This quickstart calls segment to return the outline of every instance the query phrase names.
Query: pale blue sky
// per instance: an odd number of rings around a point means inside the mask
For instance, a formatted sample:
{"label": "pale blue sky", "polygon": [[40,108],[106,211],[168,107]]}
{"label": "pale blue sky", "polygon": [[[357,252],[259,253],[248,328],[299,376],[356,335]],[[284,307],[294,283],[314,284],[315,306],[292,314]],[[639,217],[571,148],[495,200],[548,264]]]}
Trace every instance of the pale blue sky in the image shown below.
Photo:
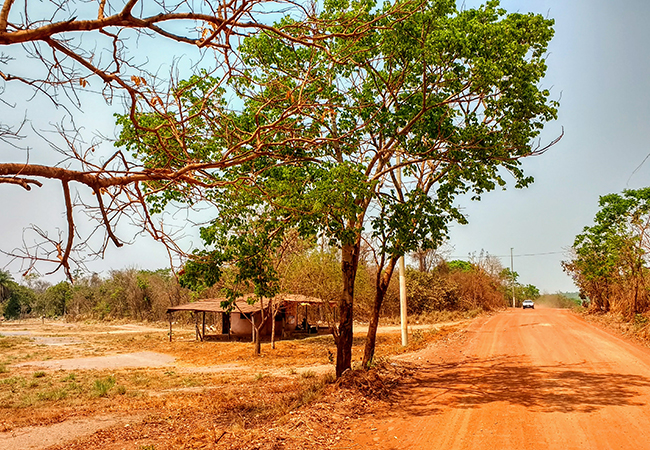
{"label": "pale blue sky", "polygon": [[[576,290],[571,280],[561,269],[562,252],[570,247],[576,234],[592,221],[600,195],[650,185],[650,161],[634,172],[650,152],[650,52],[646,47],[650,40],[650,2],[639,0],[616,2],[609,0],[514,0],[501,2],[508,11],[535,12],[556,19],[555,36],[549,48],[547,76],[543,84],[561,102],[558,121],[548,124],[543,135],[543,142],[551,141],[564,129],[565,137],[544,155],[524,161],[524,169],[537,180],[532,187],[522,190],[497,191],[484,195],[481,202],[462,201],[470,222],[467,226],[455,225],[451,231],[452,256],[465,257],[482,249],[494,255],[503,256],[502,263],[509,267],[511,246],[515,255],[538,255],[534,256],[515,256],[514,264],[522,283],[532,283],[547,292]],[[21,228],[31,223],[64,228],[62,197],[47,192],[61,192],[56,184],[48,183],[51,189],[36,189],[28,193],[15,186],[3,186],[0,198],[4,218],[0,223],[1,247],[7,249],[20,245]],[[118,249],[110,247],[105,260],[87,263],[90,270],[101,271],[132,266],[154,270],[166,265],[166,253],[148,238],[139,236],[135,244]],[[113,128],[110,112],[99,115],[99,107],[85,124],[89,130],[96,126],[112,132]],[[52,161],[52,156],[42,156],[51,151],[41,145],[33,150],[34,159]],[[4,161],[17,159],[6,147],[2,152]],[[465,1],[466,7],[474,7],[481,2]],[[20,117],[25,110],[8,112]],[[134,233],[123,229],[123,237]],[[14,265],[10,267],[17,276],[18,267]],[[56,112],[52,112],[51,120],[56,120]],[[0,267],[7,260],[0,257]]]}

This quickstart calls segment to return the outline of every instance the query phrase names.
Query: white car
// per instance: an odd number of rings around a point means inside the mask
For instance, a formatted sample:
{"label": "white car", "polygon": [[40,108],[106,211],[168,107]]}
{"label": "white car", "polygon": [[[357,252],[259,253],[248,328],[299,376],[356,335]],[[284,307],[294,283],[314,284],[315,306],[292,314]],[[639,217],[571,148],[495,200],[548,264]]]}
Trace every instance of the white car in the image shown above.
{"label": "white car", "polygon": [[527,308],[534,309],[534,303],[533,301],[528,299],[529,300],[524,300],[522,304],[522,308],[525,309]]}

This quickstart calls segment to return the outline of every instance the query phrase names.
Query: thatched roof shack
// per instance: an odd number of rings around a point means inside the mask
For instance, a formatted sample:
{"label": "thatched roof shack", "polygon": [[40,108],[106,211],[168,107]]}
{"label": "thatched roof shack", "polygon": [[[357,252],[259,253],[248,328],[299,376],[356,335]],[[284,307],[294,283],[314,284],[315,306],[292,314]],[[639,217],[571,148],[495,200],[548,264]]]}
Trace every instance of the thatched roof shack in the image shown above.
{"label": "thatched roof shack", "polygon": [[[206,339],[206,313],[218,313],[221,317],[219,327],[220,333],[216,335],[211,335],[210,339],[220,340],[253,336],[254,324],[258,325],[264,320],[261,330],[261,336],[270,336],[273,327],[270,308],[272,303],[275,316],[275,327],[276,335],[284,336],[289,334],[302,333],[317,333],[330,327],[324,326],[325,316],[329,314],[331,319],[335,317],[336,307],[335,302],[327,302],[318,298],[295,294],[280,294],[271,299],[266,298],[256,299],[254,294],[247,294],[230,305],[226,298],[207,299],[195,302],[167,308],[170,324],[170,342],[172,335],[172,314],[177,311],[191,311],[194,315],[197,341]],[[199,327],[199,315],[202,315],[202,323]],[[253,305],[248,301],[254,301]]]}

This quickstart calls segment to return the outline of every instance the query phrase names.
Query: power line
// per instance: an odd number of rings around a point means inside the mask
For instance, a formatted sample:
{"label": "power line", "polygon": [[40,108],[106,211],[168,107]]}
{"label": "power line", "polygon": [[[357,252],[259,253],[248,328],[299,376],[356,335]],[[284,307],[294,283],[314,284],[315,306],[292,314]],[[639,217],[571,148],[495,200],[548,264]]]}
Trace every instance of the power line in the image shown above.
{"label": "power line", "polygon": [[[515,254],[511,256],[515,257],[530,257],[541,256],[561,254],[567,254],[567,251],[555,251],[553,252],[527,253],[521,254]],[[470,259],[476,256],[470,255],[465,255],[463,256],[451,256],[448,258],[459,259]],[[498,258],[509,258],[511,255],[494,255],[487,253],[486,255]]]}

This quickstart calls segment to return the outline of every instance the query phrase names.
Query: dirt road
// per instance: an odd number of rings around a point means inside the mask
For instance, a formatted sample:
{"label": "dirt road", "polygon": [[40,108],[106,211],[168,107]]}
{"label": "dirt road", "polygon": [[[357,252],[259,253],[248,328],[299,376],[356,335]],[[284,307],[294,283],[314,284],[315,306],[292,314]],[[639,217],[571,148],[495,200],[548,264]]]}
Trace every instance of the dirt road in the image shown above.
{"label": "dirt road", "polygon": [[391,410],[360,421],[353,428],[347,448],[412,449],[532,450],[607,449],[637,450],[650,449],[650,350],[624,340],[589,324],[567,311],[550,309],[507,311],[478,322],[468,330],[460,341],[446,347],[432,348],[419,354],[421,365],[414,378],[399,392],[399,403]]}

